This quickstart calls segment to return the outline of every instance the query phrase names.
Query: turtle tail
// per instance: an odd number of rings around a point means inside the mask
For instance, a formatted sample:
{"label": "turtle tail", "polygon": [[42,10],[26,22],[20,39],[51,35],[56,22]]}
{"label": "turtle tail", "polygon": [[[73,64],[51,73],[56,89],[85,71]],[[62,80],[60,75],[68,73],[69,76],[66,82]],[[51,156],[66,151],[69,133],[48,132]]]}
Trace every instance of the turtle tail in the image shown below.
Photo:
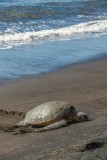
{"label": "turtle tail", "polygon": [[14,126],[19,127],[26,126],[27,125],[25,121],[23,121],[25,120],[21,121]]}

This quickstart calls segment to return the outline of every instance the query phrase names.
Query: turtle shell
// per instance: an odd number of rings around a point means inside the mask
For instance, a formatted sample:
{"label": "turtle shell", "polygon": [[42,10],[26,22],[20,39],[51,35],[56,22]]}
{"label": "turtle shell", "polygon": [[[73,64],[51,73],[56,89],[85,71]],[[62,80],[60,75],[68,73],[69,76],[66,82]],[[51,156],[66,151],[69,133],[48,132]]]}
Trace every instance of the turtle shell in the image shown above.
{"label": "turtle shell", "polygon": [[75,112],[75,108],[66,102],[58,101],[51,101],[53,102],[48,102],[40,105],[34,108],[27,113],[25,117],[25,120],[24,120],[26,124],[29,124],[39,126],[45,126],[51,124],[51,123],[59,120],[64,119],[64,117],[65,117],[71,113],[69,112]]}

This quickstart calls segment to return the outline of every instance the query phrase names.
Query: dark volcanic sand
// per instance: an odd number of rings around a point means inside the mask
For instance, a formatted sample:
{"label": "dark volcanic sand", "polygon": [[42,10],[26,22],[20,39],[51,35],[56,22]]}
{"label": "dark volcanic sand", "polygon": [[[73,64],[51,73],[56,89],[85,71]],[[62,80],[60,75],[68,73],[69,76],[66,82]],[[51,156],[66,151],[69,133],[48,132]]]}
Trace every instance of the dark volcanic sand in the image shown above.
{"label": "dark volcanic sand", "polygon": [[[7,110],[10,114],[2,114],[0,111],[0,126],[4,127],[8,127],[12,126],[19,121],[24,118],[24,114],[19,115],[20,111],[26,113],[30,109],[40,104],[48,101],[59,100],[66,101],[74,105],[77,111],[83,111],[87,113],[92,121],[82,123],[78,123],[72,124],[66,127],[55,130],[45,132],[41,133],[35,133],[33,132],[24,134],[14,135],[13,136],[13,132],[8,133],[3,131],[3,129],[0,130],[0,160],[28,160],[43,159],[57,160],[61,159],[72,160],[89,160],[98,159],[107,160],[107,58],[95,61],[82,64],[77,64],[49,74],[36,77],[25,78],[17,80],[12,80],[8,82],[4,82],[0,84],[0,109]],[[16,115],[11,115],[9,111],[17,111]]]}

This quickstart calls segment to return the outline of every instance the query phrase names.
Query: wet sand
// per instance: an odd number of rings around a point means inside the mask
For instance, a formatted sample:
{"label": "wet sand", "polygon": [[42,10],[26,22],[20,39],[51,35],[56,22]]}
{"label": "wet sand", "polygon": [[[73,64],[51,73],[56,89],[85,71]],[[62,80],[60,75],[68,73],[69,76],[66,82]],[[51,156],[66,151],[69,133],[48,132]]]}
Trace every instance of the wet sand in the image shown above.
{"label": "wet sand", "polygon": [[[78,123],[72,124],[66,127],[55,130],[45,132],[41,133],[29,133],[17,135],[13,135],[12,132],[8,133],[0,130],[0,160],[14,160],[25,160],[46,159],[55,160],[64,159],[69,160],[73,159],[74,160],[81,159],[85,160],[98,159],[107,159],[107,154],[106,156],[107,148],[107,58],[103,58],[95,61],[84,63],[72,65],[51,73],[40,75],[39,76],[25,77],[20,79],[14,80],[5,81],[0,83],[0,110],[14,111],[27,113],[27,111],[42,103],[49,101],[57,100],[62,101],[66,101],[70,103],[75,107],[77,111],[82,111],[86,112],[89,116],[91,121],[86,122],[82,123]],[[12,125],[24,117],[10,115],[0,115],[0,125]],[[87,148],[90,143],[91,149]]]}

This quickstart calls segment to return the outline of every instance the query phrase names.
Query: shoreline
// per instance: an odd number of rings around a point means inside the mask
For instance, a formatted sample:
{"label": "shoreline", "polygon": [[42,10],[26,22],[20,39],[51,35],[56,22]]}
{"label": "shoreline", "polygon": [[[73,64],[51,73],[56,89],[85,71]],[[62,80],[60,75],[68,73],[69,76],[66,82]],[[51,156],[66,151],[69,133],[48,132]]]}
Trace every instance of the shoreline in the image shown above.
{"label": "shoreline", "polygon": [[[19,160],[26,160],[26,156],[27,157],[32,160],[36,158],[37,159],[54,159],[56,158],[61,159],[65,159],[64,155],[67,159],[74,158],[75,160],[82,156],[89,158],[89,152],[78,152],[74,150],[74,146],[78,144],[81,148],[81,144],[85,144],[91,141],[96,141],[100,140],[106,143],[107,135],[107,73],[106,75],[107,67],[107,58],[102,58],[97,60],[83,63],[74,64],[56,71],[36,76],[26,77],[20,79],[12,80],[4,82],[0,86],[0,109],[4,109],[10,111],[18,111],[26,113],[27,111],[40,104],[49,101],[57,100],[66,101],[71,104],[75,107],[77,111],[82,111],[87,113],[92,121],[81,123],[73,124],[63,128],[38,134],[34,133],[29,133],[22,135],[15,136],[10,133],[0,132],[0,140],[1,144],[0,155],[0,160],[14,159]],[[96,149],[95,152],[90,151],[94,158],[103,154],[106,158],[106,151],[104,147],[100,149]]]}
{"label": "shoreline", "polygon": [[[98,59],[103,58],[107,56],[107,54],[106,49],[107,51],[106,43],[107,39],[107,35],[106,35],[96,38],[89,38],[74,40],[59,41],[51,42],[35,45],[31,45],[23,46],[18,48],[14,48],[10,50],[5,50],[1,52],[0,53],[1,65],[0,75],[1,81],[5,80],[5,78],[8,80],[21,78],[26,78],[30,76],[45,74],[62,69],[69,66],[73,64],[74,65],[80,63],[84,63]],[[10,63],[8,63],[8,58],[10,61]],[[89,44],[88,46],[86,45]],[[45,65],[42,64],[44,63]]]}
{"label": "shoreline", "polygon": [[50,71],[46,71],[41,73],[28,75],[23,75],[17,78],[8,78],[0,79],[0,84],[1,86],[4,82],[6,84],[13,81],[14,83],[14,81],[18,81],[30,78],[36,78],[40,76],[47,76],[47,75],[56,73],[62,71],[62,70],[71,68],[72,66],[86,64],[93,62],[96,62],[102,60],[107,59],[107,54],[104,54],[99,56],[97,55],[96,57],[96,55],[93,57],[89,57],[91,58],[86,59],[76,62],[66,65],[62,66],[63,67],[58,67],[55,69]]}

